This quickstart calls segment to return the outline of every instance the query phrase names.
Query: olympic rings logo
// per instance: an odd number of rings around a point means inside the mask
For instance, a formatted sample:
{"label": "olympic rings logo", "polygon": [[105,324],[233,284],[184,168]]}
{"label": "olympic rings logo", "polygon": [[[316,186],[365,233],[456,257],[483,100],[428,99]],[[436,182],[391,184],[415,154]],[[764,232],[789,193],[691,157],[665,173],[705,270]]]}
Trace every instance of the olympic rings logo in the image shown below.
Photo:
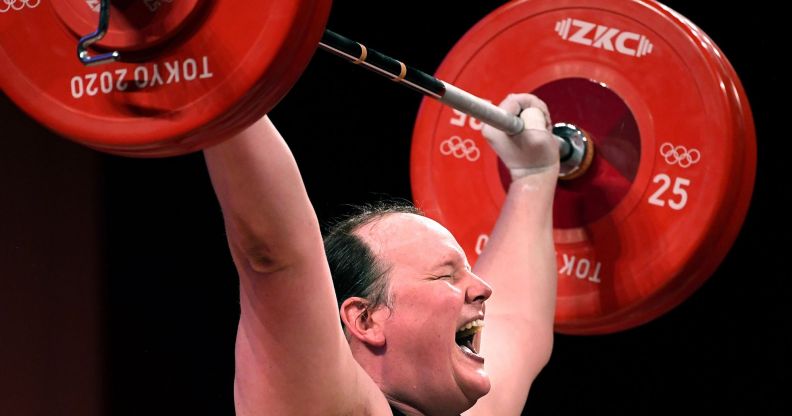
{"label": "olympic rings logo", "polygon": [[471,162],[474,162],[480,158],[480,150],[472,139],[462,139],[458,136],[453,136],[440,143],[440,152],[444,155],[448,156],[450,155],[460,159],[464,158]]}
{"label": "olympic rings logo", "polygon": [[670,165],[679,164],[680,167],[687,168],[690,166],[699,162],[701,158],[700,152],[694,148],[689,150],[685,147],[680,145],[675,146],[667,141],[660,146],[660,153],[665,159],[666,163]]}
{"label": "olympic rings logo", "polygon": [[41,0],[2,0],[2,5],[0,5],[0,13],[5,13],[11,10],[15,11],[19,11],[25,8],[35,8],[39,5]]}

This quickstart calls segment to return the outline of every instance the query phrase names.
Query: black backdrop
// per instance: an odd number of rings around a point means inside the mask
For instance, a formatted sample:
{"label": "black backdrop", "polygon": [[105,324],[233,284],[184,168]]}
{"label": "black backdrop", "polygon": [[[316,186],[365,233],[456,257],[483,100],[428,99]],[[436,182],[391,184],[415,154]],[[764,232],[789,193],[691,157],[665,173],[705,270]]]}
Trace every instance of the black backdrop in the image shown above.
{"label": "black backdrop", "polygon": [[[728,9],[722,2],[679,1],[665,3],[692,20],[715,40],[740,74],[756,119],[759,150],[758,175],[751,208],[739,238],[719,269],[698,292],[673,311],[646,325],[612,335],[583,337],[557,335],[552,360],[535,382],[525,414],[654,414],[668,411],[729,409],[729,413],[785,414],[784,391],[788,382],[790,341],[785,298],[791,277],[785,257],[790,226],[784,205],[791,202],[782,176],[784,130],[779,122],[786,104],[778,97],[786,93],[779,56],[783,55],[780,22],[767,1]],[[222,221],[200,153],[167,159],[139,160],[96,154],[72,144],[57,144],[98,159],[97,224],[100,238],[100,368],[102,414],[120,415],[161,414],[232,414],[233,353],[238,295],[235,273],[225,243]],[[345,212],[345,204],[365,202],[385,196],[410,198],[409,167],[410,140],[420,96],[320,51],[299,82],[270,115],[292,147],[320,221]],[[463,32],[502,2],[423,1],[393,4],[337,0],[327,27],[432,73]],[[3,126],[31,123],[16,110],[4,105]],[[38,154],[25,154],[27,164],[45,169],[43,153],[58,151],[43,146]],[[23,217],[3,218],[4,224],[37,220]],[[56,217],[68,208],[52,206],[50,214]],[[23,140],[5,132],[2,140]]]}

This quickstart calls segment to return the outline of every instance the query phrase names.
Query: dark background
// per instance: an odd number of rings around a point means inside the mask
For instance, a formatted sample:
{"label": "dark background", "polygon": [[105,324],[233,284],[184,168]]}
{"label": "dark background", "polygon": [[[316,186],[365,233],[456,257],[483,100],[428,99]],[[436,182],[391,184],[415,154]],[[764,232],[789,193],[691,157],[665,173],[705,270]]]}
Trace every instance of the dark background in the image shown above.
{"label": "dark background", "polygon": [[[236,275],[225,243],[221,217],[200,153],[166,159],[137,160],[101,154],[59,138],[37,125],[2,96],[0,102],[2,148],[0,159],[0,415],[48,415],[233,414],[233,348],[238,308]],[[534,384],[525,414],[657,414],[672,411],[726,411],[738,414],[790,414],[784,393],[789,382],[790,325],[786,297],[789,288],[788,235],[792,230],[785,205],[791,203],[783,171],[789,152],[780,146],[786,135],[783,123],[788,89],[780,62],[785,51],[778,11],[763,1],[729,8],[719,1],[665,1],[699,26],[720,46],[737,70],[751,102],[757,128],[759,159],[753,201],[742,232],[720,268],[693,296],[671,312],[641,327],[611,335],[582,337],[557,335],[553,358]],[[409,153],[412,129],[421,97],[320,51],[296,86],[270,115],[292,147],[320,221],[345,212],[345,204],[364,202],[387,196],[410,198]],[[391,3],[336,1],[327,27],[432,73],[459,37],[501,2],[434,1]]]}

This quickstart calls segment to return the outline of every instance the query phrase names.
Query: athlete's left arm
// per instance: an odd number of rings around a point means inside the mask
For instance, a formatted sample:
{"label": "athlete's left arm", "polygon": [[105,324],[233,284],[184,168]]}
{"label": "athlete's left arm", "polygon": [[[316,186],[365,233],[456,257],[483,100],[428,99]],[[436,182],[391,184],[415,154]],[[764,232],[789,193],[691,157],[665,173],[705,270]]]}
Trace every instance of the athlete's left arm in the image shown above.
{"label": "athlete's left arm", "polygon": [[486,302],[485,328],[482,333],[481,350],[492,385],[490,393],[482,398],[464,415],[521,415],[531,384],[550,358],[553,342],[553,327],[557,273],[553,241],[552,206],[559,168],[558,145],[549,133],[550,123],[546,106],[533,95],[510,95],[500,106],[514,113],[521,112],[527,130],[513,138],[487,127],[484,132],[491,145],[510,169],[513,179],[496,225],[482,254],[476,263],[473,271],[493,286],[493,294]]}

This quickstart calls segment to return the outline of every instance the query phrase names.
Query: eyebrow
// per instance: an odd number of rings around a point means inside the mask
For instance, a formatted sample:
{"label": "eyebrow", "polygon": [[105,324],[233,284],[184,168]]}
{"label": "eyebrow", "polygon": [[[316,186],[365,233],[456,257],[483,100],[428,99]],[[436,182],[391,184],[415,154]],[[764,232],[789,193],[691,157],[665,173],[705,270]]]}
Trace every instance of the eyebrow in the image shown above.
{"label": "eyebrow", "polygon": [[448,260],[444,262],[439,264],[434,265],[431,269],[434,270],[446,267],[450,267],[456,269],[456,261],[454,260]]}
{"label": "eyebrow", "polygon": [[465,258],[461,257],[456,258],[452,258],[445,261],[436,265],[432,266],[430,270],[434,271],[438,269],[446,267],[450,267],[455,270],[459,269],[458,265],[461,264],[462,268],[468,269],[469,266]]}

